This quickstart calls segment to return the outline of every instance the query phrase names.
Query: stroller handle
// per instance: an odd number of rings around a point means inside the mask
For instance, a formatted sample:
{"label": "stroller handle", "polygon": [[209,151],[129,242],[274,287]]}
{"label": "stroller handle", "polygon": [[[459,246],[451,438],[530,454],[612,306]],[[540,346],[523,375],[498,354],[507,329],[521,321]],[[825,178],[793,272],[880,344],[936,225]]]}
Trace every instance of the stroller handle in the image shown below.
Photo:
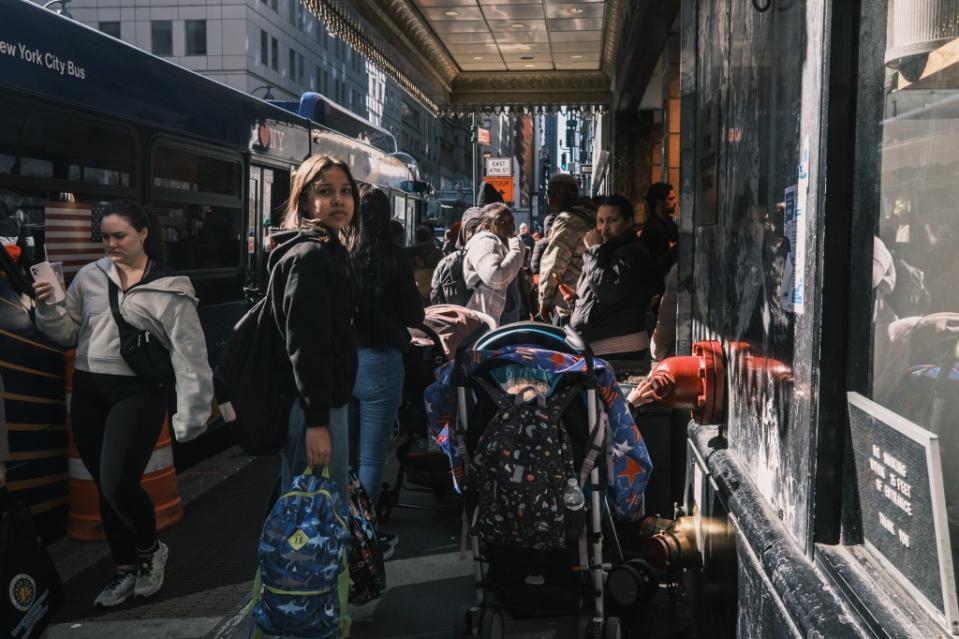
{"label": "stroller handle", "polygon": [[589,374],[593,373],[593,354],[589,346],[575,330],[568,326],[561,328],[546,323],[529,321],[509,324],[487,333],[478,339],[469,347],[473,350],[495,350],[509,346],[527,345],[570,354],[583,356]]}

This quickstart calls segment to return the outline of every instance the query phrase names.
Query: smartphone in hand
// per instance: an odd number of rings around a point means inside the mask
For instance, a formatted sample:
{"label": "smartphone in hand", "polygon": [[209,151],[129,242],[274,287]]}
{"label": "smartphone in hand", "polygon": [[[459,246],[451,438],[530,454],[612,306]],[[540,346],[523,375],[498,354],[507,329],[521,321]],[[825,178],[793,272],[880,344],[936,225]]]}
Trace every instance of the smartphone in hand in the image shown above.
{"label": "smartphone in hand", "polygon": [[53,285],[54,295],[52,299],[47,302],[50,304],[54,304],[62,302],[66,296],[62,280],[62,263],[56,263],[56,265],[61,271],[60,275],[57,274],[54,264],[48,261],[44,261],[31,266],[30,271],[35,281],[42,281]]}

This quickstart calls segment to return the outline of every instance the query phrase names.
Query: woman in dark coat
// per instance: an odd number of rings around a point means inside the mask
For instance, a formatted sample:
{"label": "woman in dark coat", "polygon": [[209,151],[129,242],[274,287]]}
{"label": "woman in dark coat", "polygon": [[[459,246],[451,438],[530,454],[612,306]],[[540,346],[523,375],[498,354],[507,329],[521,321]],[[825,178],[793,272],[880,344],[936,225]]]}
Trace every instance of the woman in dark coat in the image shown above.
{"label": "woman in dark coat", "polygon": [[351,451],[358,475],[374,503],[380,494],[384,463],[396,415],[401,403],[404,380],[403,353],[409,349],[410,337],[406,329],[420,326],[424,318],[424,310],[414,275],[414,270],[405,251],[392,243],[390,236],[390,205],[388,196],[380,189],[370,189],[363,194],[360,207],[361,229],[359,240],[351,255],[358,310],[356,324],[358,344],[358,372],[350,410],[351,426],[351,440],[357,444]]}
{"label": "woman in dark coat", "polygon": [[662,279],[654,262],[633,231],[633,207],[630,201],[621,195],[613,195],[606,199],[597,211],[597,228],[586,234],[583,240],[587,247],[583,257],[583,270],[574,296],[575,302],[570,323],[590,344],[595,354],[608,359],[642,359],[649,347],[649,338],[645,328],[647,315],[652,298],[662,292]]}

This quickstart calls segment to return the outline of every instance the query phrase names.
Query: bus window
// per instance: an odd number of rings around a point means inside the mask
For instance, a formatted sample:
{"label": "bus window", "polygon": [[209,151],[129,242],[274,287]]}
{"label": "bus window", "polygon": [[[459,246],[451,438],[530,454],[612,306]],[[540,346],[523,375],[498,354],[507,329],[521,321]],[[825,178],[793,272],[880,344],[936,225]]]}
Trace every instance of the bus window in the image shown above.
{"label": "bus window", "polygon": [[5,125],[0,129],[0,176],[55,180],[73,183],[84,183],[97,186],[128,188],[135,186],[135,173],[136,142],[132,131],[103,125],[65,112],[36,105],[26,108],[11,104],[0,108],[0,116]]}
{"label": "bus window", "polygon": [[99,232],[100,214],[106,204],[116,200],[135,200],[137,143],[134,129],[117,126],[36,102],[24,107],[16,98],[0,103],[0,118],[5,124],[0,130],[0,210],[7,222],[3,231],[4,242],[16,242],[24,252],[21,262],[25,265],[46,259],[63,262],[65,279],[69,282],[80,267],[104,255]]}
{"label": "bus window", "polygon": [[189,151],[165,147],[155,148],[153,159],[152,186],[183,191],[216,194],[239,197],[241,172],[239,163],[200,155]]}
{"label": "bus window", "polygon": [[241,183],[242,169],[239,158],[219,157],[214,153],[206,154],[162,141],[153,148],[150,179],[151,189],[151,205],[158,215],[163,231],[169,265],[178,270],[191,272],[215,269],[239,269],[244,254],[247,234],[242,231],[242,195]]}

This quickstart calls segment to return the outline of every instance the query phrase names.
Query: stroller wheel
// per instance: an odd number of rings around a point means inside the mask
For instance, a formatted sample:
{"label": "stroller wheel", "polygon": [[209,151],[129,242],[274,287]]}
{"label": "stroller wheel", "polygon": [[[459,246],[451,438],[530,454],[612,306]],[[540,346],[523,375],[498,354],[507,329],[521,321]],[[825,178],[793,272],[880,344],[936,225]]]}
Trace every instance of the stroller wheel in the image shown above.
{"label": "stroller wheel", "polygon": [[656,592],[657,584],[652,570],[644,560],[632,560],[627,563],[615,566],[608,574],[606,586],[608,594],[615,603],[624,607],[632,606],[641,600],[651,598]]}
{"label": "stroller wheel", "polygon": [[480,625],[480,637],[483,639],[502,639],[505,635],[505,623],[502,611],[498,608],[487,606],[483,606],[482,615]]}
{"label": "stroller wheel", "polygon": [[606,620],[604,628],[604,639],[621,639],[621,627],[619,618],[615,617],[611,617]]}
{"label": "stroller wheel", "polygon": [[456,614],[453,639],[465,639],[478,636],[477,629],[473,627],[479,619],[479,609],[468,605],[464,605],[459,608]]}

